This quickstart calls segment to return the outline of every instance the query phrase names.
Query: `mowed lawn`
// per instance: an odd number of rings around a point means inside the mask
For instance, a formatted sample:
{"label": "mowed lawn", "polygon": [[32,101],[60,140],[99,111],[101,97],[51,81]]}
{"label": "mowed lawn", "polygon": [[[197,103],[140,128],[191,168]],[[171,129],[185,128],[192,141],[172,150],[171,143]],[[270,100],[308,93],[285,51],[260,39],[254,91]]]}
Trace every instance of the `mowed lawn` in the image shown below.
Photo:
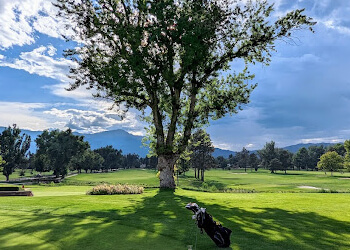
{"label": "mowed lawn", "polygon": [[[205,172],[205,181],[204,183],[195,179],[193,170],[187,172],[185,176],[179,176],[179,187],[187,189],[195,189],[216,192],[222,190],[229,190],[233,192],[318,192],[322,191],[337,192],[346,192],[350,193],[350,172],[340,173],[333,173],[332,177],[330,172],[326,174],[320,171],[287,171],[287,174],[281,171],[276,174],[272,174],[267,170],[260,169],[256,172],[252,172],[248,169],[246,173],[244,170],[234,170],[230,171],[222,170],[211,170]],[[148,187],[154,187],[159,186],[159,181],[156,177],[156,171],[152,170],[141,170],[121,170],[110,173],[96,173],[98,174],[85,173],[66,178],[65,183],[71,185],[96,185],[102,183],[117,184],[115,183],[130,184],[136,184]]]}
{"label": "mowed lawn", "polygon": [[[347,178],[348,174],[342,174],[332,177],[328,174],[312,172],[308,173],[304,172],[292,172],[288,178],[284,175],[272,175],[264,171],[244,174],[240,171],[206,171],[207,185],[210,186],[241,189],[242,192],[224,193],[201,192],[187,189],[198,188],[199,184],[191,178],[191,171],[186,178],[180,178],[180,187],[175,192],[159,190],[155,188],[147,188],[143,194],[135,195],[91,196],[84,194],[92,187],[86,184],[102,182],[140,184],[151,186],[158,183],[155,171],[143,170],[132,170],[101,174],[84,174],[71,177],[66,180],[69,184],[25,186],[33,191],[35,197],[0,197],[0,249],[188,249],[187,245],[192,245],[194,249],[216,249],[214,243],[204,234],[200,233],[191,217],[192,213],[183,207],[189,202],[196,202],[214,216],[215,220],[232,229],[231,249],[350,249],[350,220],[349,205],[350,193],[319,193],[315,190],[297,188],[301,183],[340,191],[349,189],[350,180],[341,178]],[[258,192],[252,193],[243,193],[253,189]]]}
{"label": "mowed lawn", "polygon": [[193,179],[194,174],[192,171],[188,173],[189,178],[180,178],[180,186],[185,187],[202,187],[203,185],[209,188],[211,187],[219,189],[231,189],[238,192],[318,192],[322,191],[337,192],[345,192],[350,193],[350,172],[345,172],[343,173],[335,172],[332,177],[330,172],[325,173],[321,171],[287,171],[287,174],[279,170],[276,174],[271,174],[270,171],[261,169],[251,172],[248,168],[247,173],[243,170],[223,171],[225,170],[211,170],[205,172],[205,184],[199,181]]}

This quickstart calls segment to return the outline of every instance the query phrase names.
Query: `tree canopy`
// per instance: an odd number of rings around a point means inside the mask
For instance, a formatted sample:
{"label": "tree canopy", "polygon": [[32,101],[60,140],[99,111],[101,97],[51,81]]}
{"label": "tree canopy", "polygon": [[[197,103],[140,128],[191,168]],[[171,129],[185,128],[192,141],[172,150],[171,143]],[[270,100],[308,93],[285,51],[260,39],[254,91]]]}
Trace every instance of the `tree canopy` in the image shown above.
{"label": "tree canopy", "polygon": [[344,159],[344,166],[349,172],[350,170],[350,140],[346,140],[344,143],[344,147],[346,151],[346,153]]}
{"label": "tree canopy", "polygon": [[79,136],[73,135],[71,130],[67,129],[66,131],[53,130],[51,131],[45,130],[42,134],[37,137],[35,141],[38,147],[36,155],[37,159],[45,159],[46,163],[50,166],[50,169],[54,171],[54,176],[55,174],[57,178],[61,175],[63,178],[68,172],[68,165],[73,157],[78,155],[82,156],[85,151],[90,148],[89,142],[85,142],[83,136]]}
{"label": "tree canopy", "polygon": [[16,166],[20,165],[24,161],[29,149],[31,140],[30,136],[25,134],[21,134],[21,130],[14,123],[13,127],[9,127],[3,131],[0,135],[0,154],[5,162],[3,162],[2,166],[3,174],[6,178],[7,181],[9,181],[9,177],[13,172]]}
{"label": "tree canopy", "polygon": [[337,152],[333,151],[328,151],[330,152],[327,152],[320,157],[320,160],[317,165],[319,167],[317,168],[323,169],[326,173],[326,171],[330,171],[332,175],[334,170],[335,171],[336,171],[343,166],[343,159]]}
{"label": "tree canopy", "polygon": [[6,163],[3,159],[1,155],[0,156],[0,171],[3,171],[2,166],[2,165]]}
{"label": "tree canopy", "polygon": [[[315,25],[312,19],[303,14],[303,9],[294,10],[275,20],[273,16],[274,7],[265,0],[251,1],[246,2],[231,0],[216,1],[212,0],[161,0],[83,0],[79,1],[69,0],[57,0],[56,6],[60,9],[59,15],[67,19],[67,28],[73,30],[73,36],[65,36],[67,40],[81,41],[81,45],[67,51],[66,56],[77,62],[77,67],[71,69],[72,84],[70,90],[83,86],[99,91],[96,95],[110,99],[117,104],[124,104],[126,108],[135,108],[142,111],[150,110],[150,114],[146,120],[150,122],[155,151],[158,156],[158,167],[160,171],[160,186],[174,188],[175,182],[173,177],[174,165],[187,146],[193,129],[208,123],[210,119],[217,119],[229,114],[237,113],[249,101],[250,95],[256,85],[248,82],[255,76],[248,71],[248,64],[261,63],[266,65],[270,62],[271,52],[275,49],[274,44],[277,39],[290,39],[294,30]],[[230,62],[239,59],[243,60],[247,67],[241,72],[231,71]]]}
{"label": "tree canopy", "polygon": [[191,139],[189,147],[190,155],[190,160],[191,164],[195,171],[195,177],[200,180],[204,182],[204,174],[206,169],[208,169],[214,165],[214,159],[212,155],[214,148],[208,133],[201,129],[198,129],[193,135]]}
{"label": "tree canopy", "polygon": [[305,147],[303,147],[299,149],[293,157],[293,163],[300,171],[301,167],[303,169],[307,169],[307,168],[310,163],[310,159],[308,151]]}

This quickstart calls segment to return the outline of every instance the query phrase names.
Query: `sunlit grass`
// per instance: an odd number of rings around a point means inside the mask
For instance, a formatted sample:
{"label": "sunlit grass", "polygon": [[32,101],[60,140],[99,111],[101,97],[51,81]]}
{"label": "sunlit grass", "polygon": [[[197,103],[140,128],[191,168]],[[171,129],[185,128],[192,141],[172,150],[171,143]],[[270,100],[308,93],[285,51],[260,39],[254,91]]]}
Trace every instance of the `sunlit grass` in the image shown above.
{"label": "sunlit grass", "polygon": [[[195,225],[190,212],[183,207],[189,202],[196,202],[214,216],[215,220],[232,229],[232,249],[350,249],[350,215],[347,211],[350,194],[296,193],[216,193],[200,192],[178,189],[174,192],[155,189],[147,189],[143,194],[137,195],[107,196],[91,196],[80,193],[88,187],[80,186],[61,186],[55,187],[33,186],[34,197],[0,197],[0,249],[186,249],[187,245],[196,245],[197,249],[215,249],[215,245],[205,234],[201,235]],[[76,193],[67,195],[69,189]]]}
{"label": "sunlit grass", "polygon": [[[205,181],[204,183],[195,179],[193,170],[188,171],[185,176],[180,176],[178,181],[179,187],[187,189],[214,192],[234,192],[238,193],[261,192],[346,192],[350,192],[350,172],[340,173],[333,173],[333,176],[320,171],[287,171],[287,175],[280,171],[276,174],[271,174],[268,170],[260,169],[256,172],[249,169],[245,172],[244,170],[217,170],[213,169],[205,171]],[[105,173],[82,173],[65,179],[62,185],[87,186],[94,186],[105,183],[108,184],[133,184],[148,187],[155,187],[159,186],[159,180],[156,176],[156,170],[128,169]]]}
{"label": "sunlit grass", "polygon": [[[320,171],[287,171],[287,174],[281,171],[276,174],[272,174],[267,170],[260,169],[256,172],[252,172],[248,169],[246,173],[244,170],[233,170],[229,171],[219,170],[211,170],[205,172],[205,181],[209,191],[211,191],[211,187],[216,187],[217,190],[230,190],[234,192],[318,192],[321,190],[343,192],[350,192],[350,173],[333,173],[333,176]],[[180,187],[189,188],[196,188],[200,189],[203,187],[203,183],[194,179],[194,172],[190,170],[186,177],[179,178]],[[299,188],[302,186],[314,187],[312,188]]]}
{"label": "sunlit grass", "polygon": [[127,170],[119,170],[114,172],[102,173],[85,173],[79,174],[65,179],[65,184],[76,185],[90,185],[94,186],[102,183],[113,184],[132,184],[155,187],[159,185],[159,180],[156,176],[157,171],[153,170],[131,169]]}

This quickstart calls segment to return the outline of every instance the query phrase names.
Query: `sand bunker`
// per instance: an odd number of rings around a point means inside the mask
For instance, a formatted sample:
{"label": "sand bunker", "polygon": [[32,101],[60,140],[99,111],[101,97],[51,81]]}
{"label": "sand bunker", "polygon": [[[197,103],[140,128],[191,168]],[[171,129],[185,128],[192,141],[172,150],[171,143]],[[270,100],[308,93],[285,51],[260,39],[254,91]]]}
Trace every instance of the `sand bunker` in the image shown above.
{"label": "sand bunker", "polygon": [[318,190],[322,188],[318,188],[313,186],[298,186],[298,188],[312,189],[315,189]]}

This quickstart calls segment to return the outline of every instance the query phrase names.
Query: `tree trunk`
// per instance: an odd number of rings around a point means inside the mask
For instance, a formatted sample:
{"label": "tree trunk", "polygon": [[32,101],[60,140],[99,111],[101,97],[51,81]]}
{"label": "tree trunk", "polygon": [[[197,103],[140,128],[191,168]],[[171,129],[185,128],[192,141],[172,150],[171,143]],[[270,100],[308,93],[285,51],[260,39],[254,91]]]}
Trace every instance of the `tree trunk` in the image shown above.
{"label": "tree trunk", "polygon": [[197,179],[197,171],[195,167],[194,169],[195,179]]}
{"label": "tree trunk", "polygon": [[204,171],[206,170],[202,169],[201,172],[201,181],[204,181]]}
{"label": "tree trunk", "polygon": [[5,175],[6,179],[6,182],[9,182],[9,175]]}
{"label": "tree trunk", "polygon": [[159,155],[158,158],[158,169],[160,172],[159,179],[160,177],[160,188],[169,188],[174,189],[176,186],[174,176],[174,166],[178,158],[176,155]]}
{"label": "tree trunk", "polygon": [[56,170],[54,170],[54,173],[53,173],[57,179],[58,177],[59,179],[59,172]]}

